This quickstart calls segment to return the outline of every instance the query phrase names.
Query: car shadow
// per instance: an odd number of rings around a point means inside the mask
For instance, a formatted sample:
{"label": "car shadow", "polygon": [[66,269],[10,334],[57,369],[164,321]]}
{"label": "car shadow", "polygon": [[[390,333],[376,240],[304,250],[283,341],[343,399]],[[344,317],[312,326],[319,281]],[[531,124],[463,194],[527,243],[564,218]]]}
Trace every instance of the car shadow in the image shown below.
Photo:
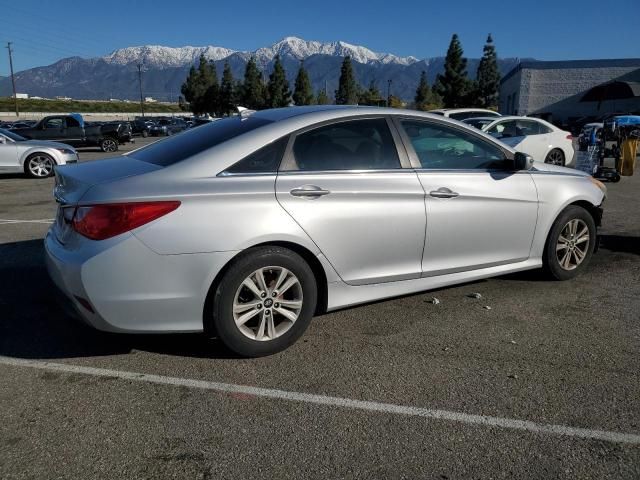
{"label": "car shadow", "polygon": [[126,354],[138,350],[187,357],[212,358],[237,358],[220,341],[208,338],[203,334],[172,334],[150,335],[114,334],[97,331],[68,316],[58,305],[55,290],[44,265],[44,246],[40,239],[0,245],[0,356],[29,359],[56,359]]}
{"label": "car shadow", "polygon": [[640,237],[634,236],[606,235],[600,235],[600,248],[614,252],[629,253],[637,255],[640,255]]}

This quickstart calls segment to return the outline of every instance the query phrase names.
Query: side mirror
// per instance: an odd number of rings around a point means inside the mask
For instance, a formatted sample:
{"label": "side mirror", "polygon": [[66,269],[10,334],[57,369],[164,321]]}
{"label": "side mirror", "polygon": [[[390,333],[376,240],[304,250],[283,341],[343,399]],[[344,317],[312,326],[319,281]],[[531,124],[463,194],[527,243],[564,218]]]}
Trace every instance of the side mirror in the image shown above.
{"label": "side mirror", "polygon": [[534,161],[533,157],[524,153],[520,152],[516,152],[514,156],[514,170],[518,171],[521,170],[529,170],[533,167]]}

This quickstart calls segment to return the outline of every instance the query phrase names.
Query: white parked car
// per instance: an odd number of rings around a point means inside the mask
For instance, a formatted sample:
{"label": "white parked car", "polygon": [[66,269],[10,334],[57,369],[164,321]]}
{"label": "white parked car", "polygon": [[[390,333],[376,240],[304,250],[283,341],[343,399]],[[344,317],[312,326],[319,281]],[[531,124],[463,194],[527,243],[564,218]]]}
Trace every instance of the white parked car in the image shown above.
{"label": "white parked car", "polygon": [[496,119],[491,123],[483,126],[482,130],[488,133],[516,150],[527,154],[533,157],[535,161],[562,166],[573,166],[574,158],[573,138],[570,132],[562,130],[541,119],[530,117],[505,116]]}
{"label": "white parked car", "polygon": [[477,108],[452,108],[450,109],[438,109],[429,111],[429,113],[440,115],[456,120],[462,121],[468,118],[479,117],[502,117],[499,113],[492,110]]}
{"label": "white parked car", "polygon": [[46,178],[53,175],[55,166],[77,163],[79,158],[76,149],[66,144],[56,142],[40,140],[29,140],[19,135],[4,129],[0,129],[0,173],[16,173],[23,172],[28,176],[34,178]]}

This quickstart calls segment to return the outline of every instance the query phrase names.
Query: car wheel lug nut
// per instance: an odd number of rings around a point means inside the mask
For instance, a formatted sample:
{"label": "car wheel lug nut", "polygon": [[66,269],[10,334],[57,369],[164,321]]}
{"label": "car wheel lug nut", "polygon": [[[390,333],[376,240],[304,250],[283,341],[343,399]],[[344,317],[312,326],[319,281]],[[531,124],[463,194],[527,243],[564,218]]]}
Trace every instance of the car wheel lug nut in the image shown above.
{"label": "car wheel lug nut", "polygon": [[266,292],[265,294],[264,292],[260,294],[261,298],[265,298],[266,296]]}

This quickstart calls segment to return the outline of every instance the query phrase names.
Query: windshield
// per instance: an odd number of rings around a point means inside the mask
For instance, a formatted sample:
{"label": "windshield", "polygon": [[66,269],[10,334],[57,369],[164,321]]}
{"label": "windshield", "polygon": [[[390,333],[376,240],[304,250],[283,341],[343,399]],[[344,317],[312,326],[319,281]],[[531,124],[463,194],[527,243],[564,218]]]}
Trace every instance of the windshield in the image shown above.
{"label": "windshield", "polygon": [[14,141],[26,141],[26,138],[4,129],[0,129],[0,134],[1,134],[9,138]]}
{"label": "windshield", "polygon": [[192,130],[187,130],[179,134],[131,152],[129,156],[136,159],[162,166],[167,166],[177,163],[233,138],[272,122],[264,119],[253,117],[246,118],[232,117],[216,121]]}

